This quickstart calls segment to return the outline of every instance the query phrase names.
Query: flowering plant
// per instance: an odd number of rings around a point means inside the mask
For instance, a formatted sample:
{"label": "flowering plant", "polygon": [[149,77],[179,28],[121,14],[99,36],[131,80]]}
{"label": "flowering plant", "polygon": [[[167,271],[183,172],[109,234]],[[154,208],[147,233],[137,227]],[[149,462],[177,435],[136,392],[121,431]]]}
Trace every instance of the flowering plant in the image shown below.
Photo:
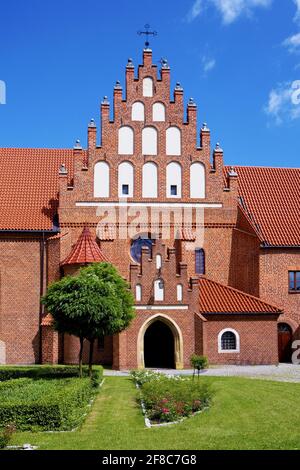
{"label": "flowering plant", "polygon": [[179,420],[201,410],[210,404],[213,394],[211,389],[205,381],[196,382],[188,378],[178,380],[177,378],[164,376],[162,375],[158,378],[151,379],[141,384],[141,391],[142,399],[144,403],[147,415],[151,421],[156,423],[171,422]]}

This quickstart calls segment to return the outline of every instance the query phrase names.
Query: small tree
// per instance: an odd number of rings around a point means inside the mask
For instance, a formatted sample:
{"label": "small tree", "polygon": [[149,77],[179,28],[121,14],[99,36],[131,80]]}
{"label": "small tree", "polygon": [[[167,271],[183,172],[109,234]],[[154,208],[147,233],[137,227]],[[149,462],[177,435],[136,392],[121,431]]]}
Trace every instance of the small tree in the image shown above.
{"label": "small tree", "polygon": [[193,368],[194,369],[193,374],[193,378],[194,380],[196,370],[197,370],[198,380],[199,378],[200,371],[208,367],[208,360],[206,356],[202,356],[196,355],[195,354],[191,356],[191,365]]}
{"label": "small tree", "polygon": [[79,375],[82,376],[82,364],[84,339],[90,340],[89,369],[89,374],[92,375],[93,349],[95,339],[105,335],[112,335],[120,332],[128,326],[133,318],[133,297],[126,282],[118,273],[115,267],[108,263],[98,263],[82,269],[77,277],[66,276],[49,287],[47,293],[42,300],[46,307],[53,317],[55,330],[61,333],[67,333],[78,337],[80,341],[79,362]]}

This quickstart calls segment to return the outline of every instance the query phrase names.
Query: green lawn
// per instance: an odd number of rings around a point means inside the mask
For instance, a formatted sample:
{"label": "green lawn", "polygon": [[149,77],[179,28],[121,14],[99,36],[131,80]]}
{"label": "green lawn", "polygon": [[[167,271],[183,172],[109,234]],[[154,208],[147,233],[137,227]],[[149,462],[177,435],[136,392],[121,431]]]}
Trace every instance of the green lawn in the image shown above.
{"label": "green lawn", "polygon": [[15,435],[12,444],[32,443],[42,449],[122,449],[142,449],[146,450],[173,449],[300,449],[300,428],[299,424],[300,406],[300,384],[276,382],[239,378],[199,378],[213,384],[216,394],[211,409],[189,419],[180,424],[167,427],[146,429],[140,409],[136,402],[137,391],[129,378],[117,377],[106,377],[105,382],[94,404],[91,412],[80,430],[74,432],[54,433],[19,433]]}

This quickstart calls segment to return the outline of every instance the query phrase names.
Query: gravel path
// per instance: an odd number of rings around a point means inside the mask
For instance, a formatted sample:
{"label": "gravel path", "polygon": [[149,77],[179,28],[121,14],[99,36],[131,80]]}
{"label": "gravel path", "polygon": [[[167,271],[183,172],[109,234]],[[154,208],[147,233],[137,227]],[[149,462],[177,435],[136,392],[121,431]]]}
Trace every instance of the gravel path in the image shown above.
{"label": "gravel path", "polygon": [[[237,366],[233,365],[227,366],[213,366],[200,374],[204,376],[224,376],[222,377],[230,376],[256,378],[280,381],[293,382],[300,383],[300,365],[286,364],[280,364],[277,366],[270,365],[254,366]],[[172,375],[191,375],[194,370],[176,370],[156,369],[160,372]],[[104,375],[109,376],[128,376],[130,371],[116,371],[108,369],[104,371]]]}

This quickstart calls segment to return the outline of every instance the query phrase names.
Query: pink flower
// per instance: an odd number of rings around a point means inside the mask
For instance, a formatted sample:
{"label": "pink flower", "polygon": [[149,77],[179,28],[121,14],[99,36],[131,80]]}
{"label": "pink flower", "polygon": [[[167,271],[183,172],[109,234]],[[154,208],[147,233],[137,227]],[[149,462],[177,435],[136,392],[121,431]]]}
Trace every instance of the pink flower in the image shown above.
{"label": "pink flower", "polygon": [[170,410],[167,408],[162,408],[162,413],[165,414],[169,413]]}

